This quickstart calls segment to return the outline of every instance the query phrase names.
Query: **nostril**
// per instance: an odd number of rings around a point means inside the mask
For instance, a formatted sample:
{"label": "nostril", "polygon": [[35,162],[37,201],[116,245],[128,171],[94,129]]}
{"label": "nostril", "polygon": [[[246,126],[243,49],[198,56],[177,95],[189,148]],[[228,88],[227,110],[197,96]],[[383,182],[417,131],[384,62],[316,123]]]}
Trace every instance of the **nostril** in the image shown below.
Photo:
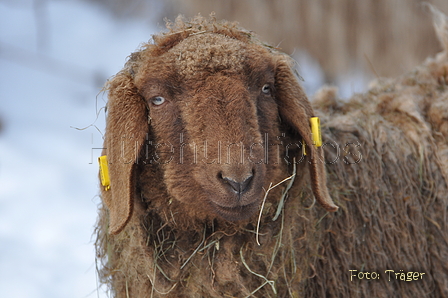
{"label": "nostril", "polygon": [[248,177],[241,183],[241,193],[245,192],[249,187],[253,177],[253,175],[252,175]]}
{"label": "nostril", "polygon": [[221,174],[218,176],[226,183],[236,192],[240,194],[244,193],[245,192],[249,189],[251,182],[253,178],[253,174],[252,174],[244,179],[243,181],[236,181],[236,180],[229,177],[226,177]]}

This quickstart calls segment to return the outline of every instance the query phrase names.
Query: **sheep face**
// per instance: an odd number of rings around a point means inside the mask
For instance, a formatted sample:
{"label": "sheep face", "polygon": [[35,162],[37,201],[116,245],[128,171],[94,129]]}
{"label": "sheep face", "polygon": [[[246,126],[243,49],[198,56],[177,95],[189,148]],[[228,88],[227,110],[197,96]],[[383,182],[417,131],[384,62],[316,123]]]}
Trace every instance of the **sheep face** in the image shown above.
{"label": "sheep face", "polygon": [[135,199],[143,198],[154,211],[169,214],[174,214],[201,222],[205,219],[222,219],[226,221],[242,221],[251,219],[263,200],[264,189],[290,175],[294,156],[301,164],[296,172],[302,176],[303,167],[308,165],[312,189],[317,201],[329,211],[337,210],[328,193],[324,165],[318,160],[323,160],[323,150],[308,145],[306,160],[300,153],[301,140],[312,145],[309,119],[314,114],[310,104],[292,72],[290,58],[251,39],[247,33],[235,29],[210,27],[205,31],[192,32],[188,29],[163,36],[131,56],[125,68],[108,83],[109,97],[104,152],[110,159],[110,190],[102,189],[102,198],[109,211],[109,232],[116,235],[126,226],[132,216]]}
{"label": "sheep face", "polygon": [[[171,197],[190,206],[199,217],[213,217],[217,215],[229,221],[247,220],[257,210],[263,197],[263,186],[266,190],[270,181],[279,179],[278,157],[273,156],[276,152],[266,152],[265,139],[280,136],[277,104],[274,98],[274,74],[275,65],[266,50],[254,49],[249,45],[222,35],[214,34],[203,34],[188,38],[157,59],[142,67],[146,70],[136,75],[136,84],[148,107],[151,120],[151,132],[153,140],[153,151],[145,157],[145,163],[160,166],[164,173],[164,182]],[[273,166],[269,164],[268,160],[273,160]]]}

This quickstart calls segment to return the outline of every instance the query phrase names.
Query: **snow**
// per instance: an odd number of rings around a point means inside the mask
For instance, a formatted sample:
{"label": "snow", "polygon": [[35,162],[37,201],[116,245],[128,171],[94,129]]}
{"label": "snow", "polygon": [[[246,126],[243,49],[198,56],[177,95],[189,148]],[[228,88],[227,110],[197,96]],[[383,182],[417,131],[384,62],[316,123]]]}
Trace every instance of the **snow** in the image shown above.
{"label": "snow", "polygon": [[[320,88],[326,84],[324,72],[317,61],[309,53],[304,50],[294,53],[293,58],[297,61],[298,69],[302,81],[300,82],[308,96],[312,100],[313,96]],[[338,96],[343,100],[347,100],[355,93],[360,93],[365,92],[369,81],[372,80],[365,72],[358,68],[353,68],[347,74],[339,75],[333,85],[338,88]]]}
{"label": "snow", "polygon": [[0,139],[0,297],[46,297],[107,297],[104,288],[100,288],[96,277],[93,229],[97,217],[98,195],[97,160],[102,146],[102,134],[98,131],[104,131],[104,115],[101,111],[106,99],[100,91],[106,79],[121,69],[126,57],[157,30],[141,20],[117,20],[93,4],[76,0],[58,1],[7,0],[0,2],[0,119],[3,124]]}

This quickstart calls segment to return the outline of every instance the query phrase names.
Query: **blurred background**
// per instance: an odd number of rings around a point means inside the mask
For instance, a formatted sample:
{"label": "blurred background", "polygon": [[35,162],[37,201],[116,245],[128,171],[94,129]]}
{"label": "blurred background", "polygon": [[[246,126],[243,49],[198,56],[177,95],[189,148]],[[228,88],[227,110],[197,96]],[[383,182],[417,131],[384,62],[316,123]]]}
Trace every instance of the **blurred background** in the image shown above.
{"label": "blurred background", "polygon": [[[373,78],[397,76],[412,69],[430,55],[434,55],[441,49],[435,36],[429,11],[419,0],[230,0],[223,1],[185,0],[0,0],[0,297],[66,297],[108,297],[106,290],[97,283],[93,231],[100,199],[98,195],[97,158],[100,153],[104,128],[104,107],[107,97],[100,91],[106,80],[121,69],[128,55],[139,47],[140,43],[150,40],[152,34],[164,30],[164,17],[173,20],[179,13],[189,17],[200,13],[205,16],[215,11],[217,19],[237,20],[244,27],[255,32],[265,41],[291,55],[298,61],[299,72],[304,79],[303,84],[310,97],[323,84],[337,85],[340,91],[339,96],[346,98],[355,92],[364,92]],[[434,0],[429,2],[448,14],[448,0]]]}

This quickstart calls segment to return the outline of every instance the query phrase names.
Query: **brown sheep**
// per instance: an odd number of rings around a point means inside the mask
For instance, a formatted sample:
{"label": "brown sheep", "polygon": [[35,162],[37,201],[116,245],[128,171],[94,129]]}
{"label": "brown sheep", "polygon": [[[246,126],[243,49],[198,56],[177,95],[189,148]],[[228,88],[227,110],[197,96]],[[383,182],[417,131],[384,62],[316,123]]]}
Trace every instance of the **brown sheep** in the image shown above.
{"label": "brown sheep", "polygon": [[[427,114],[435,103],[446,108],[446,101],[440,100],[446,81],[438,81],[442,62],[424,68],[416,79],[427,80],[421,85],[417,81],[409,89],[406,80],[386,83],[344,104],[336,101],[331,88],[317,96],[315,112],[295,77],[291,59],[233,24],[198,17],[190,22],[178,18],[167,33],[154,36],[154,42],[146,44],[130,57],[124,69],[108,82],[109,99],[104,155],[108,157],[110,184],[103,187],[96,243],[102,281],[108,283],[115,297],[354,297],[371,295],[381,297],[397,292],[403,297],[433,293],[435,297],[447,297],[448,291],[446,280],[448,266],[446,213],[447,193],[446,165],[437,146],[446,145],[446,139],[438,137],[446,127],[440,124],[444,116],[436,110]],[[317,139],[312,137],[309,119],[317,114],[323,119],[322,133],[327,141],[322,147],[315,146]],[[423,279],[404,284],[392,277],[388,282],[386,270],[422,273]],[[381,279],[370,281],[351,276],[362,271],[374,271]],[[401,105],[398,96],[406,93],[409,105]],[[323,208],[313,207],[315,199]],[[327,183],[325,165],[329,174]]]}

